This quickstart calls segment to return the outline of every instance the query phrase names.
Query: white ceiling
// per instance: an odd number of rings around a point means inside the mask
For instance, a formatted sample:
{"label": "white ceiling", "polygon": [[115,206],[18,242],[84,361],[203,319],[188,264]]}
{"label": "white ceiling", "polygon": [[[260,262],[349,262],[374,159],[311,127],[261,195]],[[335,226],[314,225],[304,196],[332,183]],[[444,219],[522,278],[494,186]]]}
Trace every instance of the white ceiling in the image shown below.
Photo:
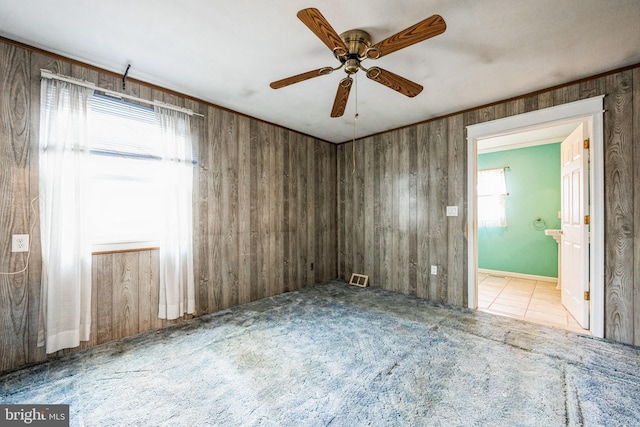
{"label": "white ceiling", "polygon": [[[377,42],[433,14],[440,14],[447,23],[446,33],[378,59],[377,65],[424,86],[423,92],[413,99],[406,97],[357,73],[358,137],[365,136],[575,80],[640,62],[640,0],[397,0],[354,0],[339,2],[279,0],[264,1],[158,0],[0,0],[0,35],[122,74],[130,62],[129,76],[196,97],[205,101],[332,142],[340,143],[352,138],[357,91],[353,87],[344,117],[335,119],[329,116],[342,70],[277,90],[270,89],[269,82],[338,63],[326,46],[296,17],[297,10],[316,6],[337,32],[358,28],[368,31]],[[374,61],[367,60],[363,65],[370,67]]]}

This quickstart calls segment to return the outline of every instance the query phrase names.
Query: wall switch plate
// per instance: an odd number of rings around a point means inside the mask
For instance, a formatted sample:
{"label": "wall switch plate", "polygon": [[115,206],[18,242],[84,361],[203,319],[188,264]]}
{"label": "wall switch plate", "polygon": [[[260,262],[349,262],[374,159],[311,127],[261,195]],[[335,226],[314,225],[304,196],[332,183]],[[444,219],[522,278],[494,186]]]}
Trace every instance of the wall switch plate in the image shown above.
{"label": "wall switch plate", "polygon": [[458,206],[447,206],[446,209],[446,216],[458,216]]}
{"label": "wall switch plate", "polygon": [[29,252],[29,234],[13,234],[12,237],[12,252]]}
{"label": "wall switch plate", "polygon": [[430,271],[432,276],[433,275],[437,275],[437,267],[438,266],[432,265]]}

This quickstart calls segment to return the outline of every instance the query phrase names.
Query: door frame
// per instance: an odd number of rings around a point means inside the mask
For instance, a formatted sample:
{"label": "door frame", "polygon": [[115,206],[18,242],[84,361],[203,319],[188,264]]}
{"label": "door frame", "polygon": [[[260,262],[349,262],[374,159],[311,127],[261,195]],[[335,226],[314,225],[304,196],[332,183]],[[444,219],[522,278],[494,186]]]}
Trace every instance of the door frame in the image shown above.
{"label": "door frame", "polygon": [[477,169],[478,141],[492,137],[513,134],[533,129],[565,123],[582,122],[588,123],[590,138],[590,172],[589,181],[590,203],[590,330],[593,336],[604,338],[604,204],[604,160],[603,109],[604,95],[590,98],[478,124],[467,126],[467,218],[468,242],[468,307],[474,309],[478,307],[477,277],[478,259],[478,235],[476,199],[477,195]]}

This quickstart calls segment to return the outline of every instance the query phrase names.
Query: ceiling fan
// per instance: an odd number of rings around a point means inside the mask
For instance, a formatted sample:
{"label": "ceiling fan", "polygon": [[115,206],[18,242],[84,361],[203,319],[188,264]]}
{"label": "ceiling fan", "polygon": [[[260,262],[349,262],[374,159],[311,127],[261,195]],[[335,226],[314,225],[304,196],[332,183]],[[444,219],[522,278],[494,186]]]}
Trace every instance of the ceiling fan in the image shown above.
{"label": "ceiling fan", "polygon": [[330,117],[341,117],[344,113],[353,81],[351,75],[362,69],[368,78],[409,97],[414,97],[422,91],[422,86],[405,78],[386,70],[376,67],[365,68],[361,62],[367,59],[376,59],[401,49],[443,33],[446,29],[446,23],[440,15],[434,15],[373,45],[369,34],[365,31],[359,29],[349,30],[338,35],[318,9],[309,8],[298,11],[297,17],[330,49],[341,64],[337,67],[325,67],[272,82],[270,85],[273,89],[277,89],[313,78],[329,74],[344,67],[347,76],[340,81]]}

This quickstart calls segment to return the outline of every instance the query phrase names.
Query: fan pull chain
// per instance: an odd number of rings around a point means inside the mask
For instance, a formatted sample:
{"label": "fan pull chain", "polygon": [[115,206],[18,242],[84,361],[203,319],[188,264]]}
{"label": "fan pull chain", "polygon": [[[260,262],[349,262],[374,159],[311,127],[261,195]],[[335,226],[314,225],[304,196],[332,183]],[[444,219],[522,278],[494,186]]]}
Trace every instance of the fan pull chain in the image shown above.
{"label": "fan pull chain", "polygon": [[353,122],[353,127],[352,150],[352,175],[355,174],[356,168],[356,151],[355,147],[356,127],[358,116],[358,78],[356,72],[355,79],[355,112]]}

